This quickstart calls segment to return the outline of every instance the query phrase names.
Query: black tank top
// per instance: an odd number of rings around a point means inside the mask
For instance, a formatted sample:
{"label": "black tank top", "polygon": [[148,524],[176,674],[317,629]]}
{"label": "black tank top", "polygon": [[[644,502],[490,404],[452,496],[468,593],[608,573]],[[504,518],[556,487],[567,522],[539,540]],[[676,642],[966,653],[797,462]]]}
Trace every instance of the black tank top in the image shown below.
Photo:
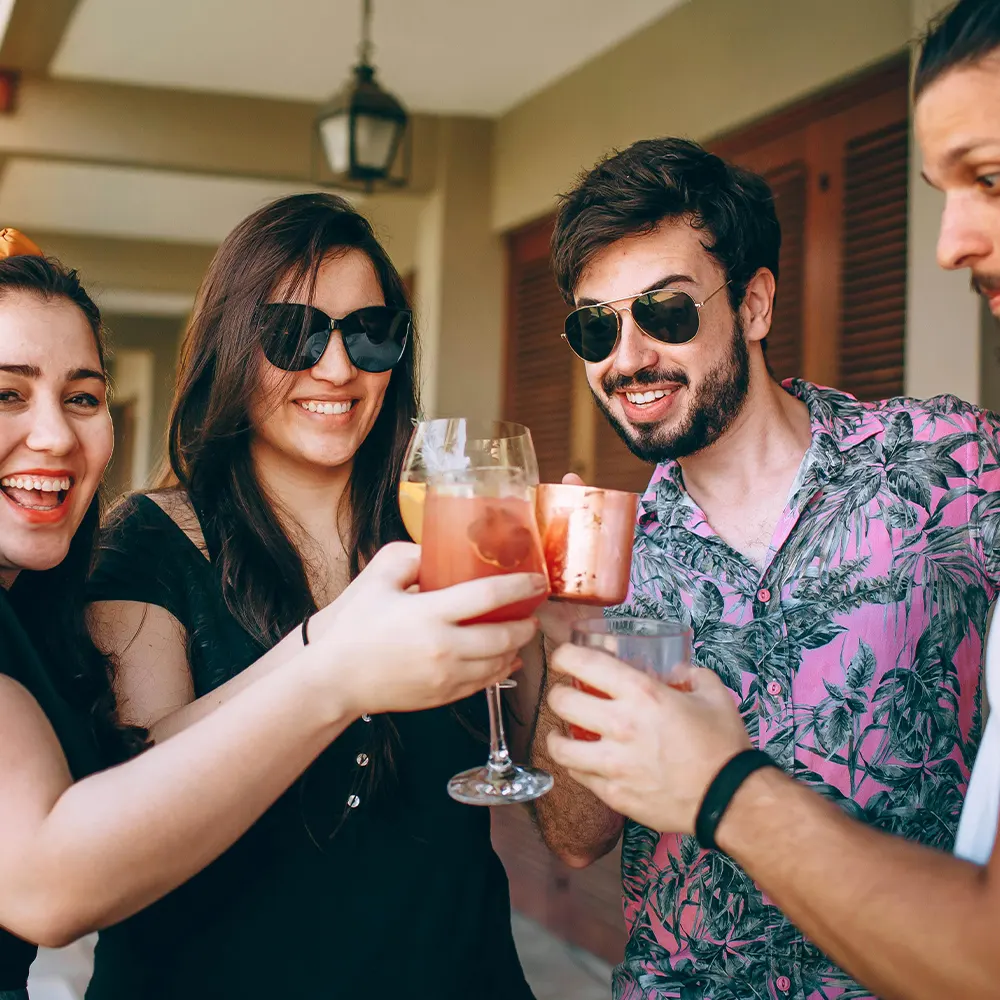
{"label": "black tank top", "polygon": [[[490,843],[490,810],[455,804],[446,793],[446,780],[457,771],[482,763],[487,749],[475,730],[486,728],[484,697],[469,700],[470,712],[482,712],[469,727],[451,707],[390,717],[397,734],[394,775],[373,790],[369,776],[384,766],[371,735],[377,725],[360,720],[346,730],[287,793],[223,856],[174,892],[136,916],[100,934],[88,1000],[229,1000],[260,1000],[415,997],[527,1000],[531,997],[513,944],[507,876]],[[142,495],[130,498],[103,538],[90,599],[138,601],[166,608],[186,629],[196,696],[204,695],[244,669],[265,652],[227,611],[215,567],[155,502]]]}
{"label": "black tank top", "polygon": [[[42,662],[32,642],[20,623],[4,591],[0,588],[0,672],[20,683],[36,700],[52,726],[65,754],[72,776],[78,780],[98,769],[100,763],[96,744],[86,718],[64,699],[51,673]],[[0,928],[0,992],[25,988],[29,968],[37,952],[37,947]]]}

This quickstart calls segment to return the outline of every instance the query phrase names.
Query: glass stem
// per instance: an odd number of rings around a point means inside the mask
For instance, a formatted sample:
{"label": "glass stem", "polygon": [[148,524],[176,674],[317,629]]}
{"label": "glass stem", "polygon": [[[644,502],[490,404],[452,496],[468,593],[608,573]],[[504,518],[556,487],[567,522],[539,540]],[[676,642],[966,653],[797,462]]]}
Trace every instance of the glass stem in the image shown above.
{"label": "glass stem", "polygon": [[508,774],[514,769],[506,742],[502,716],[501,689],[499,684],[487,688],[486,693],[489,710],[490,742],[490,752],[487,766],[490,772],[498,777]]}

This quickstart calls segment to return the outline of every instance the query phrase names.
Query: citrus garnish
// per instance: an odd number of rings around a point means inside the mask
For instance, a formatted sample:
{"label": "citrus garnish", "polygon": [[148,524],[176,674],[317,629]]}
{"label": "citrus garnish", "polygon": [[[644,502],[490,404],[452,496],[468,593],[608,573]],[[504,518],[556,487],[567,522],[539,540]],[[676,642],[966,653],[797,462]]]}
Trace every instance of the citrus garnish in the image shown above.
{"label": "citrus garnish", "polygon": [[533,541],[531,533],[513,514],[501,508],[487,506],[481,515],[468,526],[467,535],[479,560],[506,571],[513,571],[531,554]]}

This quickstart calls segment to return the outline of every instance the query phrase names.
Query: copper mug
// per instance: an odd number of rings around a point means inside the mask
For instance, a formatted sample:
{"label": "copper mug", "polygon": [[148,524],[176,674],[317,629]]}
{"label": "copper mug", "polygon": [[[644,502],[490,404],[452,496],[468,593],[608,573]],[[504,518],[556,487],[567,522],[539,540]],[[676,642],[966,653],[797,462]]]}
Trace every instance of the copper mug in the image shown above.
{"label": "copper mug", "polygon": [[604,606],[621,603],[627,595],[638,498],[634,493],[568,484],[542,484],[537,487],[536,502],[537,517],[550,581],[552,598]]}

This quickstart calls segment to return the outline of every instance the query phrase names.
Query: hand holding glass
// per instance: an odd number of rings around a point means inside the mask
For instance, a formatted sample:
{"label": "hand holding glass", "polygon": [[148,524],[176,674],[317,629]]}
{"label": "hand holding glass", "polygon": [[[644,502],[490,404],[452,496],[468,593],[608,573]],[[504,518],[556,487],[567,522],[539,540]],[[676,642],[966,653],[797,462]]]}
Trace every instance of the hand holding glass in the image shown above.
{"label": "hand holding glass", "polygon": [[[656,620],[621,617],[594,619],[577,622],[572,628],[571,643],[578,646],[600,650],[668,684],[677,667],[691,663],[692,641],[691,630],[677,623]],[[569,732],[576,740],[600,740],[597,734],[570,723]],[[573,686],[595,696],[607,698],[606,694],[573,678]]]}

